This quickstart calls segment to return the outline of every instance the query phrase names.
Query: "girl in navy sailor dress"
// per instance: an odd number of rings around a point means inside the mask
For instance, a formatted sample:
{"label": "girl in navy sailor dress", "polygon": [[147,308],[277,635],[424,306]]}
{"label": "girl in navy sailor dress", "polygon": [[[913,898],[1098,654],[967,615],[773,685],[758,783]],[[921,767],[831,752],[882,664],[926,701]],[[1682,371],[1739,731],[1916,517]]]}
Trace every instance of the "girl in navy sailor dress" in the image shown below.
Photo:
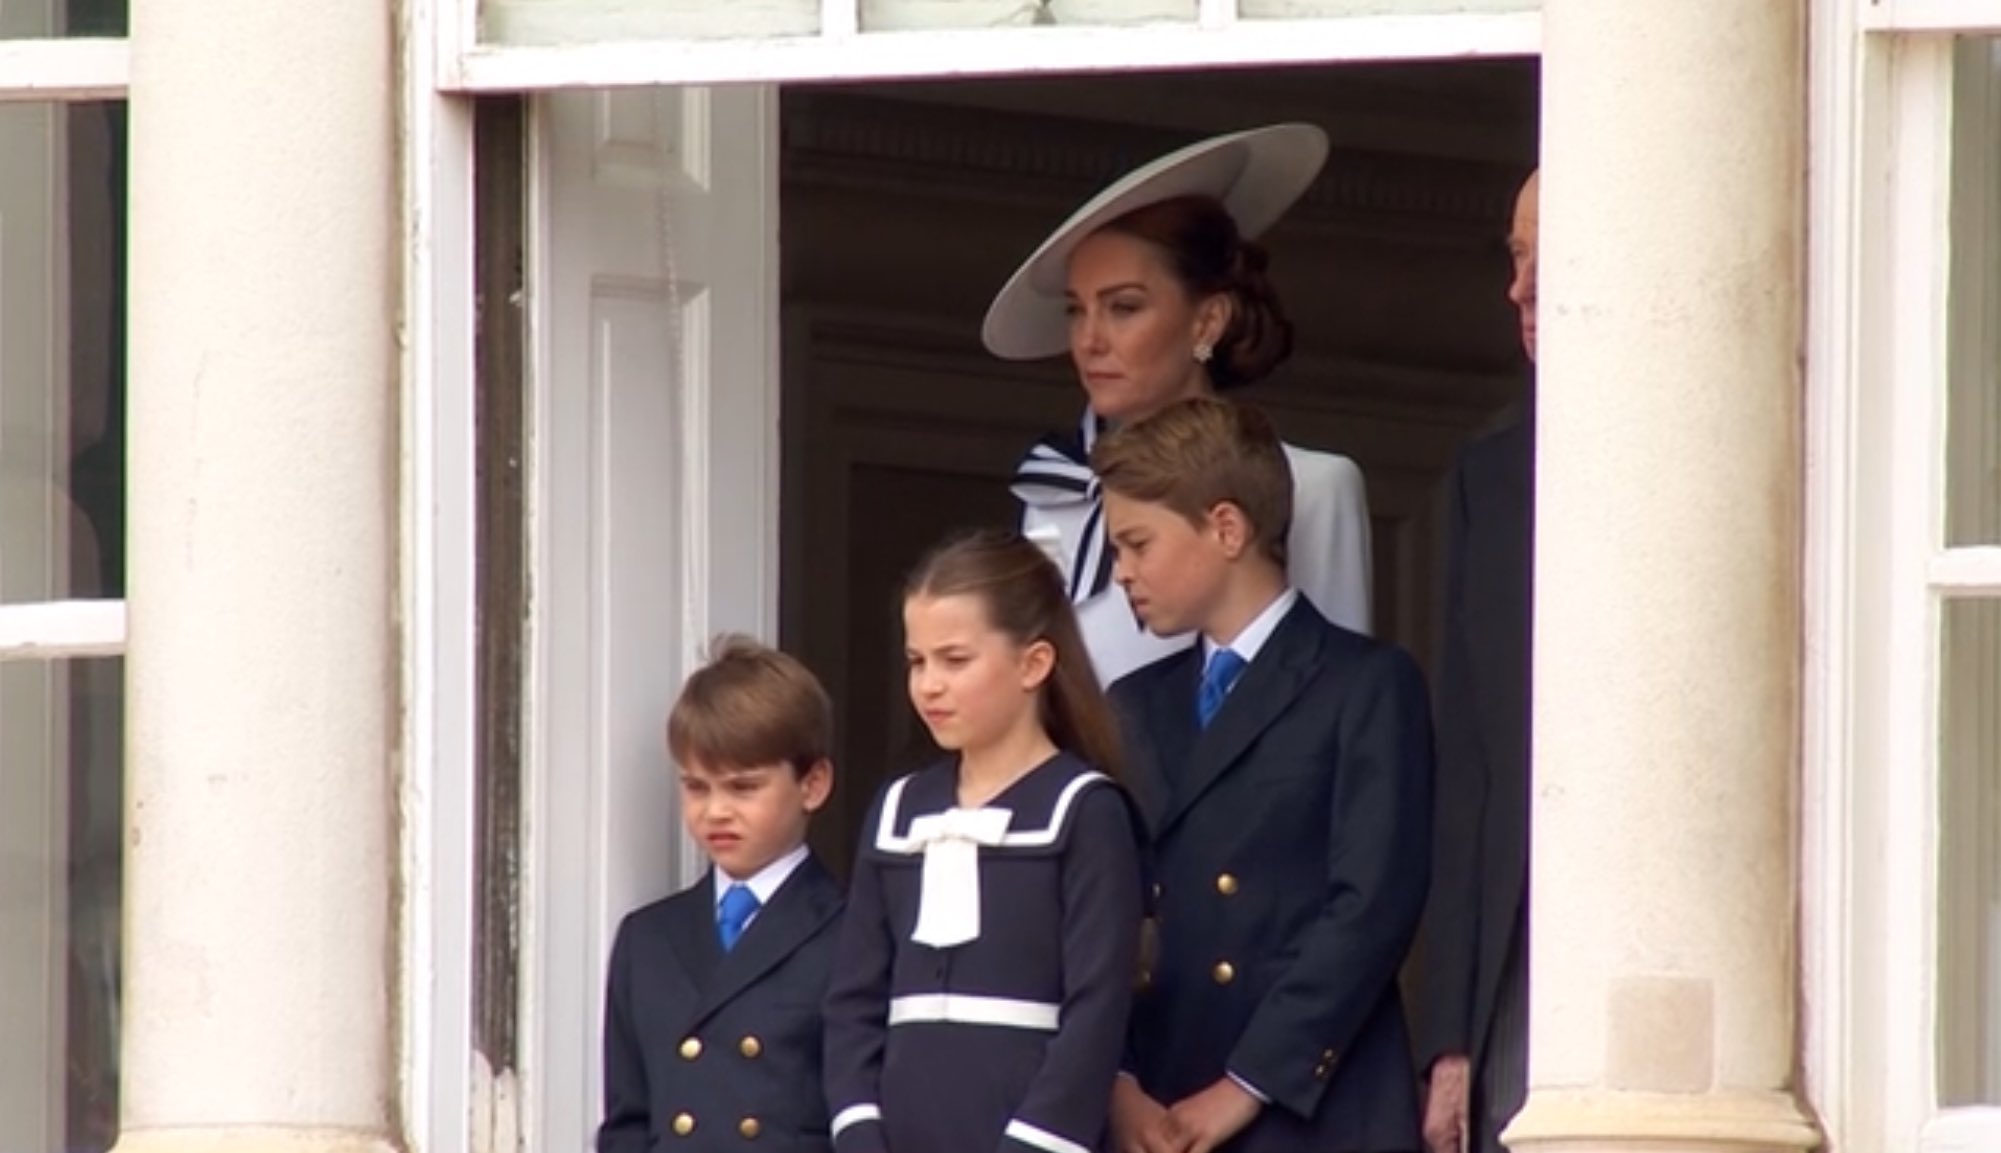
{"label": "girl in navy sailor dress", "polygon": [[876,798],[864,826],[825,1012],[825,1076],[836,1153],[1092,1153],[1102,1147],[1111,1090],[1121,1059],[1137,960],[1143,893],[1138,813],[1106,771],[1117,766],[1116,728],[1081,641],[1062,577],[1038,547],[1013,533],[982,532],[947,543],[922,562],[907,585],[904,615],[912,701],[947,756],[936,764],[893,782]]}

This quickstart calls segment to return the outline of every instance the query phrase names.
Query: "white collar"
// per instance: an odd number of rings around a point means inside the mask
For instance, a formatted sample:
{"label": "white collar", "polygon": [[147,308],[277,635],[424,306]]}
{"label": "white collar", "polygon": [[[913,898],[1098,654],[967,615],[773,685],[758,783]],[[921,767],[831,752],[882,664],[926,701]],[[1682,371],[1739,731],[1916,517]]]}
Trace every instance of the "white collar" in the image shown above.
{"label": "white collar", "polygon": [[734,884],[743,883],[751,890],[761,908],[769,903],[775,893],[810,853],[809,847],[802,843],[764,868],[746,881],[734,878],[718,865],[715,870],[713,899],[719,907],[725,892]]}
{"label": "white collar", "polygon": [[[1287,588],[1234,637],[1226,643],[1247,665],[1252,662],[1299,599],[1299,593],[1292,586]],[[1204,664],[1222,646],[1205,634],[1203,638]]]}

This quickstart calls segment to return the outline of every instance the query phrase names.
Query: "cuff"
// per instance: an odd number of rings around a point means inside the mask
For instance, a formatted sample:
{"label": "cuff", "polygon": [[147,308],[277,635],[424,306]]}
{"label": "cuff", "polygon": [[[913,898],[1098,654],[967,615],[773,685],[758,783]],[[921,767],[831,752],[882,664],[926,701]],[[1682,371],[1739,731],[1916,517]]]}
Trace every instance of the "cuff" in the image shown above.
{"label": "cuff", "polygon": [[830,1125],[830,1141],[840,1153],[881,1153],[885,1148],[882,1131],[880,1107],[871,1103],[851,1105],[839,1111],[833,1118]]}
{"label": "cuff", "polygon": [[1019,1153],[1023,1150],[1032,1150],[1038,1153],[1092,1153],[1090,1147],[1018,1119],[1009,1121],[1004,1131],[1001,1149],[1005,1153]]}
{"label": "cuff", "polygon": [[1234,1072],[1226,1071],[1226,1075],[1239,1087],[1263,1105],[1269,1106],[1272,1098],[1241,1076]]}

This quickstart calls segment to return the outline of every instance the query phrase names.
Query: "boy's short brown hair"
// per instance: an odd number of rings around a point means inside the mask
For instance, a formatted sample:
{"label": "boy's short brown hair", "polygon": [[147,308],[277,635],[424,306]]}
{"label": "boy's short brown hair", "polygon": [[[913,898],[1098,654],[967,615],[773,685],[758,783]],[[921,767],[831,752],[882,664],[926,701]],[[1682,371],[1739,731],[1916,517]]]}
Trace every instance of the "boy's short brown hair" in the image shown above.
{"label": "boy's short brown hair", "polygon": [[667,730],[670,753],[684,768],[695,761],[710,769],[741,769],[785,763],[802,775],[831,754],[832,710],[830,699],[816,677],[794,657],[742,635],[728,634],[714,640],[704,666],[688,678],[669,716]]}
{"label": "boy's short brown hair", "polygon": [[1110,432],[1096,443],[1090,461],[1105,489],[1130,499],[1166,507],[1199,526],[1216,504],[1228,502],[1241,510],[1261,551],[1282,568],[1287,562],[1286,541],[1292,517],[1293,481],[1284,449],[1269,418],[1256,409],[1208,396],[1179,401],[1149,416]]}

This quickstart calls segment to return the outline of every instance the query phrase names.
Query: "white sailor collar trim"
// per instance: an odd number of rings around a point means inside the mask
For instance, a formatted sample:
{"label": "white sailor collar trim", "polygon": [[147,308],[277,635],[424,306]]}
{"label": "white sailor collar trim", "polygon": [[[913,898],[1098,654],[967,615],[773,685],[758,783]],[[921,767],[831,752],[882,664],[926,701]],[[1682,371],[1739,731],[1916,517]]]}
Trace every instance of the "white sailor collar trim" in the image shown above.
{"label": "white sailor collar trim", "polygon": [[[1086,770],[1075,775],[1064,785],[1051,808],[1047,823],[1039,826],[1018,827],[1025,814],[1009,810],[1008,829],[992,843],[995,848],[1031,849],[1046,848],[1056,843],[1063,833],[1070,812],[1079,796],[1092,786],[1113,784],[1112,779],[1101,772]],[[907,822],[902,815],[904,796],[910,783],[921,774],[909,774],[893,782],[885,792],[873,845],[879,852],[910,857],[923,853],[927,839],[913,835],[911,828],[917,818],[933,814],[918,814]],[[972,812],[996,812],[992,805]]]}

